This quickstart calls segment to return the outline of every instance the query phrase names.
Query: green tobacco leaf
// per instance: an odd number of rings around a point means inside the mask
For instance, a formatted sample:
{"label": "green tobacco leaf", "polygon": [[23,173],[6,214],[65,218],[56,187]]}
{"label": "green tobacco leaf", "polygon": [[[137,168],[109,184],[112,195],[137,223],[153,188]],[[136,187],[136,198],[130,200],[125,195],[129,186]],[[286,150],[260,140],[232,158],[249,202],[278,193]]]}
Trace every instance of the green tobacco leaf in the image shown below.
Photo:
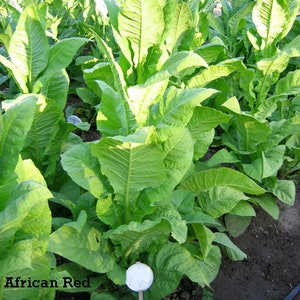
{"label": "green tobacco leaf", "polygon": [[165,178],[166,174],[163,162],[163,153],[154,145],[147,143],[147,139],[148,131],[140,130],[133,135],[126,137],[102,138],[98,144],[92,145],[92,154],[98,157],[102,168],[102,172],[109,180],[121,205],[124,207],[126,224],[131,218],[130,216],[135,205],[134,204],[139,192],[145,188],[154,187],[158,186]]}
{"label": "green tobacco leaf", "polygon": [[10,61],[0,54],[0,63],[4,65],[8,72],[14,79],[21,92],[26,93],[28,93],[28,88],[26,84],[27,84],[27,79],[26,75],[22,73],[18,67],[16,66]]}
{"label": "green tobacco leaf", "polygon": [[228,146],[237,152],[245,154],[256,152],[260,144],[261,144],[267,140],[271,132],[267,122],[260,122],[250,115],[238,114],[233,120],[230,127],[227,132],[223,134],[222,139],[224,144]]}
{"label": "green tobacco leaf", "polygon": [[[265,1],[259,0],[255,6],[252,12],[252,18],[258,32],[260,36],[264,39],[266,47],[272,44],[276,38],[280,35],[285,25],[284,25],[287,19],[287,7],[286,2],[275,0],[263,0]],[[282,20],[282,22],[278,22],[278,20]]]}
{"label": "green tobacco leaf", "polygon": [[159,42],[164,29],[164,22],[163,11],[158,0],[127,0],[123,3],[118,19],[118,28],[121,36],[125,37],[130,41],[134,56],[133,60],[134,60],[135,67],[138,67],[138,79],[140,79],[143,61],[147,55],[149,48]]}
{"label": "green tobacco leaf", "polygon": [[67,223],[52,233],[50,237],[48,250],[66,258],[71,261],[75,262],[89,270],[98,273],[105,273],[113,269],[114,261],[109,249],[107,240],[103,238],[101,233],[96,229],[86,224],[83,227],[80,231],[74,228],[74,223],[80,222],[80,219],[76,222]]}
{"label": "green tobacco leaf", "polygon": [[116,247],[120,244],[120,250],[115,250],[122,253],[119,254],[128,259],[129,255],[137,258],[139,254],[145,252],[152,253],[157,251],[163,244],[167,242],[171,229],[170,225],[167,221],[163,220],[151,221],[147,220],[142,223],[135,222],[131,222],[127,225],[123,225],[118,227],[117,229],[108,231],[105,235],[105,237],[110,238]]}
{"label": "green tobacco leaf", "polygon": [[213,242],[215,238],[215,234],[207,227],[204,225],[200,223],[198,224],[193,224],[192,226],[198,240],[200,247],[202,255],[202,259],[205,260],[210,251],[213,247],[212,242]]}
{"label": "green tobacco leaf", "polygon": [[251,223],[252,216],[243,216],[227,214],[224,218],[225,222],[225,225],[228,230],[229,234],[233,237],[237,237],[239,236],[246,231],[246,230]]}
{"label": "green tobacco leaf", "polygon": [[[193,17],[192,12],[188,4],[184,2],[169,1],[165,8],[165,17],[166,15],[165,23],[164,40],[165,38],[166,47],[169,53],[176,53],[181,43],[184,38],[186,33],[190,30],[193,24]],[[176,5],[174,8],[174,3]]]}
{"label": "green tobacco leaf", "polygon": [[193,138],[199,137],[200,140],[201,138],[201,134],[204,132],[210,131],[212,129],[223,123],[224,124],[228,123],[231,117],[230,115],[223,113],[215,109],[209,107],[203,106],[195,108],[193,116],[190,121],[188,126]]}
{"label": "green tobacco leaf", "polygon": [[229,212],[229,214],[233,215],[242,216],[240,217],[247,216],[256,216],[256,213],[253,207],[249,202],[245,201],[239,201],[237,205]]}
{"label": "green tobacco leaf", "polygon": [[276,176],[278,171],[281,167],[284,160],[284,156],[286,148],[284,145],[280,145],[273,148],[268,149],[267,151],[263,151],[260,153],[258,158],[254,160],[251,164],[243,164],[243,168],[246,174],[258,181],[260,181],[264,178],[270,177],[272,176]]}
{"label": "green tobacco leaf", "polygon": [[[176,289],[181,279],[184,275],[188,276],[191,280],[201,285],[201,286],[208,285],[216,270],[218,270],[218,263],[220,260],[217,255],[216,251],[211,252],[211,255],[207,257],[207,260],[202,263],[198,260],[194,258],[190,252],[179,245],[168,241],[160,250],[155,253],[150,255],[148,261],[149,266],[151,267],[155,275],[154,281],[149,291],[145,292],[145,300],[156,299],[162,299]],[[210,262],[214,259],[214,263]]]}
{"label": "green tobacco leaf", "polygon": [[33,123],[31,129],[28,133],[22,154],[24,158],[29,158],[33,160],[37,167],[41,170],[45,177],[55,174],[56,165],[60,154],[61,144],[69,131],[62,112],[59,108],[54,100],[45,98],[44,96],[40,95],[37,103]]}
{"label": "green tobacco leaf", "polygon": [[164,64],[161,69],[161,71],[167,71],[170,75],[170,77],[174,76],[178,77],[180,76],[181,77],[192,74],[195,70],[196,68],[203,67],[208,67],[207,62],[201,57],[200,56],[193,52],[187,51],[181,51],[175,53],[168,58]]}
{"label": "green tobacco leaf", "polygon": [[0,183],[4,183],[14,170],[18,162],[19,154],[24,146],[26,137],[29,131],[34,117],[34,113],[37,97],[32,95],[26,96],[21,96],[16,100],[16,104],[12,106],[7,110],[3,116],[3,128],[0,143],[0,163],[1,167],[0,176]]}
{"label": "green tobacco leaf", "polygon": [[187,84],[187,88],[195,88],[204,87],[209,83],[212,81],[221,77],[225,77],[229,75],[233,72],[238,70],[242,71],[246,69],[242,62],[240,60],[236,59],[228,59],[216,65],[212,65],[210,66],[206,69],[200,72],[200,74],[194,76],[189,80]]}
{"label": "green tobacco leaf", "polygon": [[290,205],[294,205],[296,192],[295,185],[295,183],[291,180],[277,180],[276,183],[275,187],[270,189],[273,194],[281,201],[286,204]]}
{"label": "green tobacco leaf", "polygon": [[276,220],[278,220],[279,214],[279,208],[274,197],[270,194],[266,194],[259,197],[255,197],[253,198],[262,208],[265,211],[270,215]]}
{"label": "green tobacco leaf", "polygon": [[12,63],[19,68],[19,69],[24,75],[28,76],[29,84],[31,86],[34,80],[46,67],[48,60],[49,47],[46,35],[43,29],[36,9],[33,5],[29,5],[24,10],[20,17],[16,30],[12,36],[9,45],[8,53],[9,53]]}
{"label": "green tobacco leaf", "polygon": [[51,228],[51,215],[47,200],[53,196],[45,186],[33,181],[26,181],[16,186],[12,193],[5,209],[0,214],[0,261],[1,271],[5,274],[25,268],[30,268],[33,258],[44,254],[47,248],[48,240]]}
{"label": "green tobacco leaf", "polygon": [[[287,35],[291,28],[294,22],[296,16],[299,10],[300,5],[299,1],[295,0],[286,1],[276,0],[260,0],[254,7],[252,14],[252,19],[260,36],[264,39],[265,45],[263,45],[263,48],[267,47],[273,43],[283,38]],[[282,20],[282,22],[278,22],[278,20]]]}
{"label": "green tobacco leaf", "polygon": [[[98,114],[97,115],[97,127],[104,137],[107,136],[114,136],[119,135],[126,136],[128,133],[128,121],[127,117],[129,114],[130,119],[134,119],[127,102],[123,103],[120,96],[113,88],[102,81],[97,80],[96,83],[100,88],[103,94],[102,93],[101,101]],[[119,109],[123,107],[125,109]]]}
{"label": "green tobacco leaf", "polygon": [[198,193],[202,191],[208,190],[211,188],[219,186],[226,186],[241,192],[256,195],[262,194],[266,191],[259,186],[247,176],[237,171],[230,168],[223,168],[211,169],[199,172],[187,179],[181,186],[193,192]]}
{"label": "green tobacco leaf", "polygon": [[76,37],[67,38],[60,41],[54,44],[50,49],[49,54],[49,58],[46,70],[45,71],[44,76],[49,77],[67,67],[71,62],[75,55],[79,49],[81,47],[88,42],[89,39]]}
{"label": "green tobacco leaf", "polygon": [[105,55],[109,62],[112,72],[114,79],[115,87],[121,99],[121,104],[119,108],[125,116],[123,121],[126,125],[126,135],[130,134],[137,126],[136,121],[134,118],[132,113],[129,108],[128,103],[128,97],[126,89],[126,83],[122,71],[120,67],[115,60],[112,51],[104,41],[95,33],[97,44],[102,53]]}
{"label": "green tobacco leaf", "polygon": [[102,182],[103,178],[100,167],[98,159],[91,154],[91,144],[87,143],[83,143],[85,144],[80,144],[73,147],[61,155],[61,162],[64,169],[72,179],[75,182],[83,188],[89,191],[94,197],[99,198],[105,191],[105,189]]}
{"label": "green tobacco leaf", "polygon": [[144,84],[133,86],[128,88],[128,95],[130,100],[129,105],[131,110],[135,116],[135,118],[140,126],[146,125],[148,123],[149,113],[150,107],[160,99],[164,93],[167,87],[168,83],[168,79],[163,76],[156,82],[147,84],[147,82]]}
{"label": "green tobacco leaf", "polygon": [[300,70],[297,70],[293,72],[290,72],[283,78],[278,81],[275,88],[275,96],[279,95],[279,96],[283,95],[287,96],[288,95],[298,95],[300,92]]}
{"label": "green tobacco leaf", "polygon": [[235,245],[232,242],[228,237],[228,236],[223,233],[216,232],[215,235],[215,242],[226,247],[225,248],[226,253],[230,259],[234,261],[246,259],[247,257],[248,256]]}
{"label": "green tobacco leaf", "polygon": [[198,202],[200,207],[202,211],[210,215],[215,218],[221,217],[224,214],[229,212],[237,205],[239,201],[248,199],[242,192],[237,190],[233,188],[226,186],[215,186],[206,191],[201,192],[198,196]]}
{"label": "green tobacco leaf", "polygon": [[174,127],[185,127],[190,120],[193,114],[194,108],[207,98],[216,93],[216,90],[210,89],[177,89],[171,86],[167,91],[164,97],[161,101],[154,105],[151,112],[150,123],[154,125],[158,128],[167,126]]}
{"label": "green tobacco leaf", "polygon": [[52,74],[51,77],[48,77],[44,76],[40,78],[37,85],[41,85],[41,89],[34,92],[36,92],[36,93],[40,92],[45,96],[48,98],[55,100],[55,101],[60,109],[62,110],[65,108],[67,100],[69,89],[69,78],[67,73],[65,70],[61,70],[56,73]]}
{"label": "green tobacco leaf", "polygon": [[[162,146],[164,158],[164,166],[166,170],[166,177],[159,186],[153,189],[147,189],[142,196],[146,195],[150,202],[151,203],[160,202],[162,199],[169,198],[171,193],[176,187],[189,170],[193,159],[194,143],[189,132],[186,128],[178,129],[180,128],[172,128],[172,130],[167,130],[167,133],[163,131],[159,133],[159,137],[163,142]],[[165,136],[166,133],[167,139]]]}

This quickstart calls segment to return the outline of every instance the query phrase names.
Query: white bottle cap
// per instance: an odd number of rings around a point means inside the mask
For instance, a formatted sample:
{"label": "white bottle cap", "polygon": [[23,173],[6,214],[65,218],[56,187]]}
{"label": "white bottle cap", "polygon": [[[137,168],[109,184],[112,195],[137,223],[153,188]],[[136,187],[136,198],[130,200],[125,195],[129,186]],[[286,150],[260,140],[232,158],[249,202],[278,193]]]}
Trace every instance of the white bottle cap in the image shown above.
{"label": "white bottle cap", "polygon": [[147,290],[152,284],[154,277],[152,269],[147,265],[143,263],[138,262],[128,268],[126,272],[126,285],[132,290],[136,292],[141,292]]}

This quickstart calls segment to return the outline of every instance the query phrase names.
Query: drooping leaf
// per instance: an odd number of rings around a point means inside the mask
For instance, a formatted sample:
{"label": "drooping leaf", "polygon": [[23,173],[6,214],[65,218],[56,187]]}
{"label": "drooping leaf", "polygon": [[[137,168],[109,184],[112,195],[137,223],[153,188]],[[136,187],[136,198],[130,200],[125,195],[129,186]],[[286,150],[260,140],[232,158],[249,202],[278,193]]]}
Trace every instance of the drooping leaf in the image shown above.
{"label": "drooping leaf", "polygon": [[192,226],[198,240],[201,250],[202,255],[202,259],[205,260],[210,251],[213,247],[212,242],[213,242],[215,238],[215,234],[207,227],[204,225],[200,223],[198,224],[193,224]]}
{"label": "drooping leaf", "polygon": [[26,137],[30,129],[34,117],[34,113],[37,97],[32,95],[26,96],[21,96],[17,99],[17,103],[8,109],[5,113],[3,117],[3,128],[0,143],[0,163],[1,167],[0,176],[0,183],[4,183],[7,177],[11,175],[14,170],[16,166],[18,161],[19,155],[25,143]]}
{"label": "drooping leaf", "polygon": [[247,256],[244,252],[240,250],[237,246],[232,243],[232,242],[228,237],[228,236],[223,233],[216,232],[215,235],[215,242],[221,245],[225,246],[226,252],[226,253],[230,259],[234,261],[241,260],[245,259]]}
{"label": "drooping leaf", "polygon": [[81,46],[82,47],[88,41],[86,38],[74,37],[70,37],[72,38],[67,38],[60,41],[56,43],[50,48],[49,53],[49,58],[46,70],[44,76],[49,77],[67,67],[71,62],[75,55]]}
{"label": "drooping leaf", "polygon": [[270,194],[266,194],[259,197],[255,197],[254,199],[262,208],[264,210],[276,220],[278,219],[279,215],[279,208],[274,197]]}
{"label": "drooping leaf", "polygon": [[204,87],[209,83],[216,79],[220,78],[221,77],[225,77],[229,75],[233,72],[239,70],[244,71],[245,67],[241,61],[237,59],[228,59],[216,65],[212,65],[210,66],[206,69],[202,71],[200,71],[200,74],[194,76],[189,80],[187,84],[187,88],[199,88]]}
{"label": "drooping leaf", "polygon": [[207,190],[214,187],[221,186],[227,186],[231,188],[241,192],[250,194],[255,195],[264,194],[265,190],[259,186],[247,176],[235,170],[228,168],[223,167],[215,169],[211,169],[204,171],[199,172],[187,179],[182,185],[182,187],[196,193]]}
{"label": "drooping leaf", "polygon": [[134,208],[134,204],[139,192],[145,188],[154,187],[158,186],[164,179],[166,175],[163,163],[163,154],[156,146],[147,142],[148,134],[147,130],[141,130],[130,136],[126,137],[102,138],[98,144],[92,145],[92,154],[98,158],[100,162],[103,174],[106,175],[115,192],[118,197],[118,201],[124,208],[126,224],[130,220],[130,216]]}
{"label": "drooping leaf", "polygon": [[217,218],[224,214],[229,212],[237,205],[239,201],[247,199],[244,194],[240,191],[234,189],[227,186],[216,186],[211,188],[206,192],[201,192],[198,196],[198,202],[200,207],[205,213]]}
{"label": "drooping leaf", "polygon": [[61,155],[62,160],[61,161],[62,165],[65,170],[73,180],[75,182],[82,187],[90,192],[94,197],[98,198],[104,193],[105,189],[103,185],[101,172],[99,162],[97,158],[91,155],[91,144],[87,143],[83,143],[85,144],[80,144],[73,147]]}
{"label": "drooping leaf", "polygon": [[188,123],[192,116],[194,111],[194,108],[207,98],[216,93],[216,90],[210,89],[177,89],[171,86],[167,91],[163,99],[159,102],[153,106],[151,113],[151,118],[150,122],[158,128],[167,126],[174,127],[185,127]]}
{"label": "drooping leaf", "polygon": [[228,230],[229,234],[233,237],[237,237],[244,233],[249,226],[251,222],[252,217],[250,216],[243,216],[228,214],[226,214],[224,218],[226,227]]}
{"label": "drooping leaf", "polygon": [[145,252],[152,253],[157,251],[163,244],[167,242],[171,229],[169,223],[164,220],[159,220],[154,221],[147,220],[142,223],[136,222],[131,222],[127,225],[123,225],[113,230],[108,231],[105,235],[108,239],[109,237],[115,245],[115,247],[121,246],[119,250],[116,250],[120,256],[121,255],[127,259],[129,256],[134,257],[138,257],[139,254]]}
{"label": "drooping leaf", "polygon": [[108,241],[102,237],[102,234],[97,229],[86,224],[79,230],[75,229],[74,226],[79,220],[72,223],[67,223],[52,233],[49,240],[48,250],[64,257],[71,261],[75,262],[89,270],[99,273],[105,273],[112,269],[114,264],[113,257],[108,246]]}
{"label": "drooping leaf", "polygon": [[[168,242],[155,253],[149,256],[148,263],[155,275],[154,282],[149,291],[145,292],[145,299],[162,299],[166,296],[174,291],[178,285],[183,275],[187,275],[191,280],[201,285],[208,285],[209,281],[208,279],[210,270],[203,270],[199,262],[192,256],[190,252],[179,245],[174,243]],[[166,282],[165,278],[169,278]]]}

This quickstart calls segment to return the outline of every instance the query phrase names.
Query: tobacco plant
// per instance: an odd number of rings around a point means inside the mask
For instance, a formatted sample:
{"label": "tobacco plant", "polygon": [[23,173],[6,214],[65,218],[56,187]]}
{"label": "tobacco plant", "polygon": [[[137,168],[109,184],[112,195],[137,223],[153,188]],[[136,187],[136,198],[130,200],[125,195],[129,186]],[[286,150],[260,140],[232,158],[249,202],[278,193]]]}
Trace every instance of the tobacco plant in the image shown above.
{"label": "tobacco plant", "polygon": [[[13,275],[62,280],[64,275],[78,279],[91,277],[91,288],[65,289],[72,292],[91,291],[91,299],[136,299],[135,295],[124,288],[126,268],[137,261],[147,263],[154,271],[154,283],[145,294],[145,299],[161,299],[174,291],[184,276],[204,287],[209,286],[219,271],[222,253],[234,260],[244,259],[247,255],[230,240],[245,231],[255,213],[254,206],[260,206],[276,219],[279,213],[276,198],[292,206],[295,196],[295,184],[284,177],[299,173],[299,73],[297,62],[299,55],[299,40],[296,17],[300,5],[299,1],[222,1],[222,16],[216,18],[212,13],[214,1],[143,0],[105,1],[109,18],[99,14],[99,23],[95,24],[94,6],[87,7],[87,16],[78,9],[83,3],[54,1],[25,6],[22,14],[15,13],[14,23],[3,23],[2,46],[0,59],[3,84],[10,80],[9,89],[15,84],[20,95],[2,102],[0,156],[0,254],[0,278]],[[71,132],[75,128],[66,122],[63,113],[69,91],[69,78],[79,78],[73,67],[66,69],[83,45],[88,56],[79,56],[75,63],[82,68],[83,81],[75,84],[78,96],[96,109],[96,126],[102,138],[92,142],[85,142]],[[55,289],[0,290],[0,298],[55,299]],[[90,40],[80,37],[60,38],[74,32],[79,35],[86,34]],[[62,264],[56,265],[55,255],[65,258]],[[66,31],[65,24],[71,24],[71,31]],[[65,21],[59,18],[67,15],[71,18]],[[32,220],[41,226],[31,227]],[[79,22],[72,23],[77,15]]]}

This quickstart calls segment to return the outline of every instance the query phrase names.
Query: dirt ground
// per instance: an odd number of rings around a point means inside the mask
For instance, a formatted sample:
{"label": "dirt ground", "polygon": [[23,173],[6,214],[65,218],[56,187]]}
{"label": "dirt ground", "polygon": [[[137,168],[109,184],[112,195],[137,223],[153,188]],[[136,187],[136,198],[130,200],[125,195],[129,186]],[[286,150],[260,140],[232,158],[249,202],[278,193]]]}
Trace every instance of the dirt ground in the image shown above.
{"label": "dirt ground", "polygon": [[[278,221],[274,220],[262,210],[257,210],[257,216],[253,219],[252,223],[244,234],[237,238],[232,239],[235,244],[247,254],[247,259],[243,261],[233,262],[227,259],[223,259],[221,269],[217,277],[212,283],[213,292],[203,299],[210,300],[242,300],[246,299],[253,300],[283,300],[300,282],[300,194],[299,194],[293,207],[281,205],[281,213]],[[167,297],[165,300],[202,300],[202,289],[184,279],[181,285],[175,293]],[[295,300],[300,300],[300,293],[292,299]]]}

